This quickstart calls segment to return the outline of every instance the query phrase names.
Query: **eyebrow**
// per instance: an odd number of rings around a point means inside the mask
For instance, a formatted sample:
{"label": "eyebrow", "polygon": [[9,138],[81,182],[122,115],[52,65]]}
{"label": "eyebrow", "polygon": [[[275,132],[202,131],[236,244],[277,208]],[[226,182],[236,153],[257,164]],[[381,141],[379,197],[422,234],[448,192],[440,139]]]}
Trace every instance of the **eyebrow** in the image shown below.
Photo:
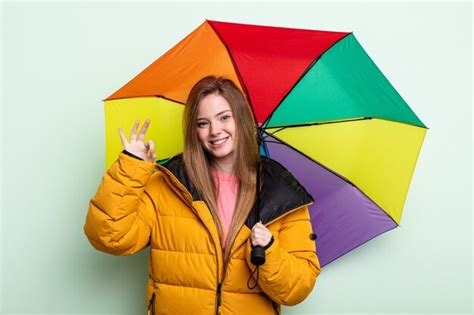
{"label": "eyebrow", "polygon": [[[214,116],[216,117],[226,112],[231,111],[230,108],[229,110],[225,110],[221,112],[220,112]],[[205,117],[200,117],[198,118],[197,119],[197,120],[206,119]]]}

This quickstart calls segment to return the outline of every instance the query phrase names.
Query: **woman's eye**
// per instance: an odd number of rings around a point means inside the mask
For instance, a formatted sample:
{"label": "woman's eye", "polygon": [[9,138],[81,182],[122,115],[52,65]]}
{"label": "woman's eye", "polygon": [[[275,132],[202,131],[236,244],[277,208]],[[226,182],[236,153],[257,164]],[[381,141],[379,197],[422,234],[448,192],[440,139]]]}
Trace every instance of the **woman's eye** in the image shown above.
{"label": "woman's eye", "polygon": [[221,120],[228,120],[230,117],[230,115],[226,115],[222,116]]}
{"label": "woman's eye", "polygon": [[206,122],[197,122],[197,123],[198,128],[201,128],[205,126],[206,124]]}

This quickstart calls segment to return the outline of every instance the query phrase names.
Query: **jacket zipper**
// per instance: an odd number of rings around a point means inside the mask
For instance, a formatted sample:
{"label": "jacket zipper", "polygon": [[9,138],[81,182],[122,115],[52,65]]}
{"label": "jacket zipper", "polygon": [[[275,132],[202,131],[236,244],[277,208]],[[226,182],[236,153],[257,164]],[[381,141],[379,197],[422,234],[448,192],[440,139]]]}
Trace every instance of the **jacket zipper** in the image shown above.
{"label": "jacket zipper", "polygon": [[219,281],[217,287],[216,304],[216,315],[219,314],[219,310],[221,303],[221,291],[222,283],[220,282]]}
{"label": "jacket zipper", "polygon": [[279,315],[278,308],[278,304],[272,300],[271,303],[272,301],[272,305],[274,309],[276,315]]}
{"label": "jacket zipper", "polygon": [[155,293],[154,291],[148,305],[148,310],[147,314],[150,315],[154,315],[154,305]]}
{"label": "jacket zipper", "polygon": [[217,278],[218,280],[216,294],[216,315],[219,314],[219,308],[221,304],[221,297],[223,281],[224,281],[227,269],[227,267],[229,263],[230,254],[229,252],[229,257],[226,262],[224,266],[223,267],[223,271],[222,278],[219,282],[219,266],[217,263]]}
{"label": "jacket zipper", "polygon": [[218,315],[221,302],[221,290],[222,284],[219,280],[219,260],[218,256],[217,247],[215,243],[214,242],[214,246],[216,250],[216,276],[217,282],[216,297],[216,301],[215,314]]}
{"label": "jacket zipper", "polygon": [[[216,305],[215,309],[216,315],[218,315],[221,302],[222,282],[224,281],[219,281],[219,263],[218,252],[220,245],[215,243],[211,234],[210,235],[210,231],[206,229],[210,236],[210,238],[213,242],[216,250],[216,275],[217,279],[216,300]],[[192,203],[192,197],[190,193],[186,190],[184,186],[183,185],[183,189],[181,189],[188,197],[189,198],[184,198],[184,200],[192,210],[197,217],[199,218],[198,212],[194,207]],[[226,265],[224,268],[223,276],[222,280],[224,279],[225,269],[226,271]],[[178,181],[177,180],[177,184],[182,186],[182,184]],[[205,226],[204,222],[201,219],[201,221],[204,225]]]}
{"label": "jacket zipper", "polygon": [[[221,304],[221,299],[222,285],[226,275],[227,267],[229,263],[230,254],[229,252],[229,256],[224,266],[223,267],[223,272],[221,281],[218,281],[217,290],[217,307],[216,314],[218,314],[218,310]],[[234,241],[235,243],[235,240]]]}

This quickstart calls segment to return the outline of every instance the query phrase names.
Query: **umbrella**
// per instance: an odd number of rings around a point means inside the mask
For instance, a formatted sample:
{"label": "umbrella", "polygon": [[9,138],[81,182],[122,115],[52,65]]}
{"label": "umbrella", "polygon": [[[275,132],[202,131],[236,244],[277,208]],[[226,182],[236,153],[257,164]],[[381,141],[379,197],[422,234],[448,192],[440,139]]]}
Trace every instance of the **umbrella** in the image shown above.
{"label": "umbrella", "polygon": [[337,32],[254,25],[207,20],[196,29],[104,101],[106,122],[106,168],[114,161],[122,148],[117,132],[118,127],[131,128],[135,120],[149,117],[153,121],[148,130],[148,137],[156,139],[158,160],[165,160],[181,152],[183,148],[182,113],[189,91],[198,80],[207,75],[224,76],[233,80],[244,93],[252,109],[265,141],[261,145],[260,152],[284,165],[305,187],[316,201],[310,207],[311,220],[317,239],[317,253],[322,267],[371,239],[400,225],[402,211],[416,163],[427,128],[397,92],[363,49],[352,32]]}

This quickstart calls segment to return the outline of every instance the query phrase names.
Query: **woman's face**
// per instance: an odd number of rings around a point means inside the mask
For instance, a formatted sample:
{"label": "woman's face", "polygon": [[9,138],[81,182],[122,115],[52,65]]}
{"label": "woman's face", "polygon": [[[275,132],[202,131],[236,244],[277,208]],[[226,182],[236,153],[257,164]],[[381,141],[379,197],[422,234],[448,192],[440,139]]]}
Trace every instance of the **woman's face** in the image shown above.
{"label": "woman's face", "polygon": [[216,94],[211,94],[204,97],[200,102],[198,106],[198,112],[196,124],[199,139],[203,147],[214,159],[218,163],[224,162],[233,163],[235,149],[237,144],[235,119],[228,101],[223,96]]}

